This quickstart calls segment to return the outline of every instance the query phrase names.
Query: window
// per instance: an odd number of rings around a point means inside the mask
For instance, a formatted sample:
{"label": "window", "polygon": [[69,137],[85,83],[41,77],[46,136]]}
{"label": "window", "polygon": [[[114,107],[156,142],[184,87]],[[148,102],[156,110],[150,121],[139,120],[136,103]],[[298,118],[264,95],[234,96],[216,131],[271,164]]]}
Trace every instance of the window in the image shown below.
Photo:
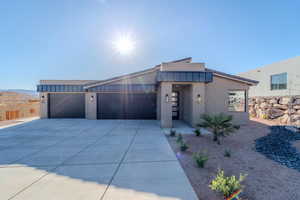
{"label": "window", "polygon": [[280,73],[282,74],[271,75],[271,90],[280,90],[287,89],[287,73]]}
{"label": "window", "polygon": [[241,112],[245,112],[246,110],[246,92],[243,90],[232,90],[228,92],[228,110],[230,111]]}

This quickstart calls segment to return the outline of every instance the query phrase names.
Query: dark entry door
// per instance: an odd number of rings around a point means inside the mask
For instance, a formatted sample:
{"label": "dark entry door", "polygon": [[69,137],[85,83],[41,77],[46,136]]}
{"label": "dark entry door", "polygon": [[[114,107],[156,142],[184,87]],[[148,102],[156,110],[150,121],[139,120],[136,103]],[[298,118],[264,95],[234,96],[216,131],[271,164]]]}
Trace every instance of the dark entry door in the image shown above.
{"label": "dark entry door", "polygon": [[54,94],[49,94],[49,100],[48,104],[49,108],[49,118],[85,118],[85,95],[82,93],[75,94],[59,93],[52,93]]}
{"label": "dark entry door", "polygon": [[172,92],[172,117],[173,120],[178,120],[179,118],[179,92]]}
{"label": "dark entry door", "polygon": [[97,118],[100,119],[156,119],[156,93],[146,93],[148,94],[142,93],[98,93],[97,100]]}

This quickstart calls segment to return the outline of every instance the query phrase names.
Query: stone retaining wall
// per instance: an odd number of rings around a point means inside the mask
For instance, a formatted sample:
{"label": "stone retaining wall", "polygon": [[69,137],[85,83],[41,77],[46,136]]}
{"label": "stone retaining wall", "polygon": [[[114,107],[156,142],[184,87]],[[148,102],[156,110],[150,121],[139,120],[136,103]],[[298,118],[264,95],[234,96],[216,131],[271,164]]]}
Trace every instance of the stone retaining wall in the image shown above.
{"label": "stone retaining wall", "polygon": [[251,117],[255,117],[265,119],[273,120],[281,124],[284,124],[300,126],[300,96],[290,96],[286,97],[253,97],[249,99],[249,112]]}

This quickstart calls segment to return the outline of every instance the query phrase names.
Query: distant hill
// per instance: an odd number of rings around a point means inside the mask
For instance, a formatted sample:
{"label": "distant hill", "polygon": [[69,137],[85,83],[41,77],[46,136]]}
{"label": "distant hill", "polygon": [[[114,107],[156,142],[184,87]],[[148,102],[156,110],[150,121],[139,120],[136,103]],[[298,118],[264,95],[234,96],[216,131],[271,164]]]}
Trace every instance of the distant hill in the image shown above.
{"label": "distant hill", "polygon": [[24,94],[30,95],[36,97],[38,97],[38,93],[37,92],[33,90],[17,89],[0,89],[0,92],[14,92]]}

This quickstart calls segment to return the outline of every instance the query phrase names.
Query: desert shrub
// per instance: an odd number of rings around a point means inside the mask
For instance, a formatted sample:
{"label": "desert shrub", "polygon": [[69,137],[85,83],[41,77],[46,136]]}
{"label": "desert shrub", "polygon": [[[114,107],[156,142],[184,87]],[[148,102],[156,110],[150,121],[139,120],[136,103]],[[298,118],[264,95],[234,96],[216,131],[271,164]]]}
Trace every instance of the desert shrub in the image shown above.
{"label": "desert shrub", "polygon": [[227,157],[231,157],[231,150],[227,149],[224,151],[224,156]]}
{"label": "desert shrub", "polygon": [[237,125],[232,124],[233,116],[221,113],[213,115],[205,114],[204,113],[201,117],[201,121],[202,120],[200,124],[198,124],[199,127],[208,128],[209,128],[212,130],[213,134],[213,140],[220,144],[220,138],[221,136],[224,137],[228,135],[241,127]]}
{"label": "desert shrub", "polygon": [[198,152],[193,154],[193,159],[194,159],[196,163],[199,168],[203,168],[205,164],[208,160],[208,155],[202,152]]}
{"label": "desert shrub", "polygon": [[202,136],[200,129],[195,129],[194,131],[195,135],[199,137],[200,136]]}
{"label": "desert shrub", "polygon": [[245,179],[246,175],[242,175],[241,173],[238,179],[236,176],[228,176],[228,177],[224,175],[224,171],[220,170],[219,170],[216,177],[211,183],[209,186],[212,190],[220,193],[226,198],[230,196],[234,193],[238,191],[239,190],[241,190],[245,187],[240,183]]}
{"label": "desert shrub", "polygon": [[184,152],[185,151],[190,147],[183,141],[180,143],[180,150]]}
{"label": "desert shrub", "polygon": [[176,141],[176,142],[180,144],[183,140],[182,134],[178,134]]}
{"label": "desert shrub", "polygon": [[176,135],[176,131],[172,129],[170,131],[170,135],[171,137],[175,137]]}

